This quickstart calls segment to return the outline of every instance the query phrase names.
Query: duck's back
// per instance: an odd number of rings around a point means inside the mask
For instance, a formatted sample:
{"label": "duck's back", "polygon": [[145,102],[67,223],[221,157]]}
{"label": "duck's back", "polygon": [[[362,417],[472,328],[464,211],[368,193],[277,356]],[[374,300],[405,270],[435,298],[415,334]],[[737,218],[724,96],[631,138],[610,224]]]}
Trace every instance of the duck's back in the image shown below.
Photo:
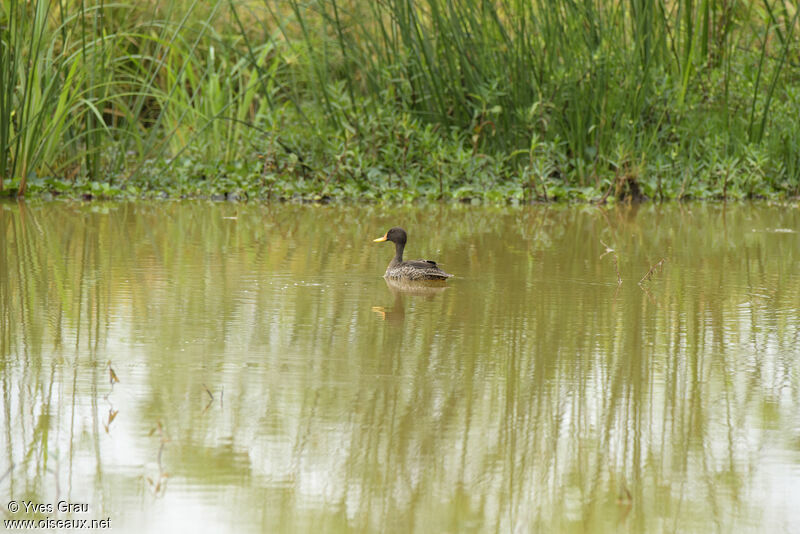
{"label": "duck's back", "polygon": [[439,268],[435,261],[429,260],[414,260],[410,261],[405,261],[395,264],[390,264],[384,277],[399,280],[445,280],[453,275],[446,272]]}

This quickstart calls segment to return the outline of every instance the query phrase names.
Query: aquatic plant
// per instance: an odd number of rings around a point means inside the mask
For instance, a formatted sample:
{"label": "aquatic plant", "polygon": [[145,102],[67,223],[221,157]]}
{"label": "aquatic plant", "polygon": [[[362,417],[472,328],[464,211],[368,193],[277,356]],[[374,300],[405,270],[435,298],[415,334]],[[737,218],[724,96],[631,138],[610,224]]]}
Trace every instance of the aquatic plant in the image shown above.
{"label": "aquatic plant", "polygon": [[702,1],[618,2],[431,0],[338,0],[199,3],[195,0],[138,4],[9,0],[0,7],[0,107],[0,190],[85,196],[189,195],[274,198],[387,200],[438,199],[499,202],[576,199],[606,202],[621,198],[741,198],[800,193],[800,124],[793,120],[800,98],[796,89],[799,11],[787,0],[755,3]]}
{"label": "aquatic plant", "polygon": [[[771,121],[773,107],[788,100],[786,92],[797,69],[786,60],[799,50],[796,38],[798,11],[788,2],[652,2],[493,2],[462,0],[455,2],[394,0],[376,3],[330,0],[309,4],[290,0],[293,18],[280,24],[287,42],[302,40],[309,65],[308,88],[337,126],[358,131],[363,114],[348,114],[332,104],[331,88],[340,80],[350,95],[368,95],[372,107],[388,101],[426,121],[465,133],[475,153],[512,154],[518,169],[526,166],[527,150],[544,142],[556,145],[566,164],[550,169],[560,182],[602,190],[613,186],[615,195],[668,194],[664,182],[665,171],[685,165],[687,159],[736,159],[752,147],[796,136],[797,126],[781,119]],[[798,184],[796,156],[780,152],[782,164],[771,170]],[[656,184],[647,183],[654,166],[658,171]]]}

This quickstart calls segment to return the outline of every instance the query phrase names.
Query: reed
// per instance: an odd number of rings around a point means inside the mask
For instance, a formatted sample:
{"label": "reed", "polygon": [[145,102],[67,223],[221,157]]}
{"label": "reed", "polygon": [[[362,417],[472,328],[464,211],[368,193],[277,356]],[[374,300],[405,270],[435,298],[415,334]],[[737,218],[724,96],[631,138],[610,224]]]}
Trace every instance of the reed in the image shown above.
{"label": "reed", "polygon": [[[569,1],[393,0],[369,4],[355,0],[324,0],[311,4],[289,0],[295,23],[303,30],[285,34],[305,41],[307,50],[313,49],[314,81],[308,89],[319,92],[325,102],[331,81],[343,80],[351,94],[359,92],[378,102],[392,96],[398,104],[430,122],[469,133],[476,151],[524,154],[534,139],[564,144],[570,174],[578,177],[578,185],[602,186],[599,180],[618,151],[628,152],[633,159],[619,164],[647,167],[659,152],[685,153],[690,139],[702,138],[710,120],[719,125],[726,142],[722,155],[732,157],[741,145],[762,142],[775,96],[786,79],[787,58],[797,47],[795,38],[798,12],[789,2],[717,2],[712,0],[576,2]],[[758,72],[754,84],[750,72]],[[748,106],[749,116],[740,112]],[[348,118],[351,126],[359,119]]]}
{"label": "reed", "polygon": [[55,46],[54,35],[63,36],[65,29],[60,32],[50,27],[48,19],[50,8],[49,2],[41,0],[30,3],[10,0],[4,8],[5,24],[0,61],[0,75],[4,89],[0,104],[0,189],[8,176],[19,177],[18,194],[24,194],[29,173],[46,163],[52,165],[60,159],[64,166],[74,159],[74,153],[61,143],[65,134],[80,118],[73,113],[81,92],[74,89],[81,85],[83,72],[79,69],[80,59]]}
{"label": "reed", "polygon": [[99,181],[120,172],[134,173],[142,162],[158,158],[171,159],[189,147],[226,162],[242,154],[244,134],[268,101],[271,77],[277,64],[270,44],[251,47],[247,55],[237,45],[246,35],[224,35],[231,25],[218,21],[223,2],[219,2],[199,12],[191,2],[176,8],[171,2],[150,7],[119,4],[57,3],[47,0],[28,2],[11,1],[4,5],[2,43],[0,50],[0,80],[6,89],[0,99],[0,190],[12,179],[17,195],[24,195],[30,177],[57,176],[70,180],[80,176]]}
{"label": "reed", "polygon": [[[288,194],[375,197],[412,187],[414,196],[437,198],[537,199],[614,196],[714,196],[757,196],[771,189],[800,192],[800,125],[790,118],[800,102],[796,89],[799,12],[789,0],[752,2],[705,0],[575,2],[570,0],[383,0],[249,1],[118,3],[99,1],[8,0],[0,12],[0,126],[0,188],[24,195],[31,181],[41,189],[92,184],[90,191],[119,191],[132,187],[189,191],[227,180],[221,187],[275,188]],[[276,167],[303,170],[264,178],[259,157],[280,162]],[[721,182],[716,162],[734,162]],[[700,171],[687,179],[687,166]]]}

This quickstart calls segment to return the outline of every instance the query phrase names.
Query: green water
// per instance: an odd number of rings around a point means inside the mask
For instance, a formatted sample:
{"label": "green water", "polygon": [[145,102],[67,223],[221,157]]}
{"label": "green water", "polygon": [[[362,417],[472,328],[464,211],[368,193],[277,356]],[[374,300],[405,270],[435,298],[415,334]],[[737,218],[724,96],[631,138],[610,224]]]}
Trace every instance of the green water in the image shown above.
{"label": "green water", "polygon": [[[601,209],[593,207],[321,207],[166,202],[153,204],[0,203],[0,374],[3,396],[0,418],[0,469],[3,519],[46,518],[109,519],[114,531],[271,532],[798,532],[800,519],[800,210],[795,206],[689,204]],[[406,258],[433,258],[455,276],[444,290],[396,291],[381,279],[393,246],[371,242],[395,224],[409,232]],[[10,513],[8,502],[85,503],[89,512]],[[663,257],[666,261],[641,286],[636,283]]]}

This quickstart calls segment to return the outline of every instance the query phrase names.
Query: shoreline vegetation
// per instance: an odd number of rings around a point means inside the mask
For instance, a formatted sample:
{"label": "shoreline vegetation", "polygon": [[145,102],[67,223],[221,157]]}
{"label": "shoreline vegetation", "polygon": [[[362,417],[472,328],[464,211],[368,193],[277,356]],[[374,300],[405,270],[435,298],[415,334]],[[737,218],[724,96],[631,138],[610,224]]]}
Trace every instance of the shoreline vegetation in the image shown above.
{"label": "shoreline vegetation", "polygon": [[662,0],[658,1],[482,0],[348,0],[95,3],[9,0],[0,6],[0,195],[42,198],[190,198],[322,201],[389,201],[442,200],[497,203],[693,199],[796,199],[800,194],[800,10],[789,0]]}

